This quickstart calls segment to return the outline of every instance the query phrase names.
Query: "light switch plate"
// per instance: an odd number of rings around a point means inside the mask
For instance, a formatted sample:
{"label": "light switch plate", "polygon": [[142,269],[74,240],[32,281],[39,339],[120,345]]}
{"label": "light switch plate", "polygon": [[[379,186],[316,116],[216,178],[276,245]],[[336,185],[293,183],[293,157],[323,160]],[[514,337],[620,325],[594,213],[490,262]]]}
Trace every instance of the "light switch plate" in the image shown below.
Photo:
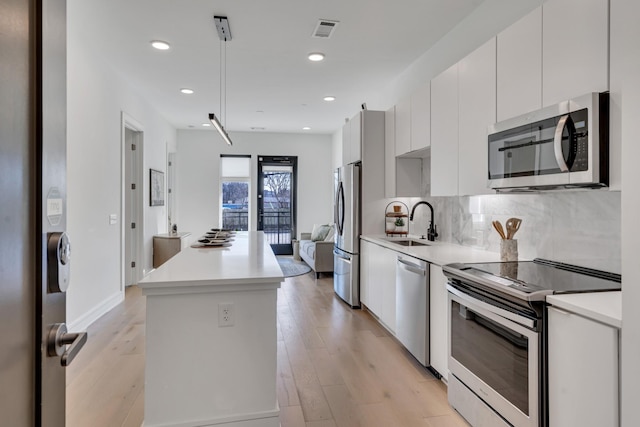
{"label": "light switch plate", "polygon": [[116,224],[117,222],[117,214],[110,214],[109,217],[109,224],[112,225]]}

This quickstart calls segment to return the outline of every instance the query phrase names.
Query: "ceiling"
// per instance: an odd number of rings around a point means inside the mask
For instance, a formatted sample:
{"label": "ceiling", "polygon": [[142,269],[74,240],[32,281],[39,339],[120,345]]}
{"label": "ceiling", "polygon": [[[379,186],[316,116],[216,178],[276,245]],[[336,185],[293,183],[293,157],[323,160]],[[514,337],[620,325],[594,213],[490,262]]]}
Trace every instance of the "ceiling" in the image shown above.
{"label": "ceiling", "polygon": [[[220,117],[227,131],[284,132],[302,133],[305,126],[310,127],[309,133],[333,133],[358,111],[362,103],[372,99],[462,19],[473,11],[483,0],[398,0],[392,1],[350,0],[105,0],[69,1],[69,7],[84,7],[96,19],[73,23],[84,27],[83,32],[114,69],[120,74],[177,129],[202,128],[210,111]],[[213,21],[213,15],[228,16],[232,37],[226,44],[226,86],[226,111],[220,112],[220,55],[222,46]],[[330,39],[322,39],[310,37],[320,18],[340,22]],[[164,40],[171,44],[169,51],[157,51],[150,46],[151,40]],[[323,62],[315,63],[306,59],[309,52],[322,52],[327,56]],[[180,94],[180,88],[192,88],[196,93],[189,95]],[[322,100],[327,94],[337,97],[332,103]]]}

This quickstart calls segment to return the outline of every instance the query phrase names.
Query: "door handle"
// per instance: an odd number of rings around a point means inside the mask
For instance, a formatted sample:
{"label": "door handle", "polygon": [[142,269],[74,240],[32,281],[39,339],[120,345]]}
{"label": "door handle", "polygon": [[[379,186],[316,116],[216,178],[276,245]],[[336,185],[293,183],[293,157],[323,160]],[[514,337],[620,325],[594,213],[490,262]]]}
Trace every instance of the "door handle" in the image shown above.
{"label": "door handle", "polygon": [[564,158],[564,155],[562,151],[562,136],[563,132],[568,120],[571,120],[569,114],[568,114],[561,117],[557,125],[555,130],[554,143],[554,150],[555,158],[562,172],[568,172],[569,168]]}
{"label": "door handle", "polygon": [[424,276],[426,275],[426,270],[415,264],[410,262],[408,262],[398,257],[397,261],[398,263],[398,267],[402,267],[411,272]]}
{"label": "door handle", "polygon": [[[52,357],[61,356],[61,365],[65,367],[69,365],[87,341],[88,335],[86,332],[74,333],[68,333],[66,325],[63,323],[57,323],[50,327],[47,339],[47,350],[48,356]],[[65,345],[69,345],[69,347],[65,349]]]}
{"label": "door handle", "polygon": [[351,258],[346,257],[342,255],[336,251],[334,249],[334,255],[339,258],[350,264],[351,262]]}

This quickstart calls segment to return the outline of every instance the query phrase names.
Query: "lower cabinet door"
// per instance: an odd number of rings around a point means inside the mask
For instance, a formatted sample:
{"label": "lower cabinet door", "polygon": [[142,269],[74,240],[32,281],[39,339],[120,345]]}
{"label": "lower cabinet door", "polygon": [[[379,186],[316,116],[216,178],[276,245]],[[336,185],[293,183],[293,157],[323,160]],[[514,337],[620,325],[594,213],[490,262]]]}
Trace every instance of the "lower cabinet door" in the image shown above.
{"label": "lower cabinet door", "polygon": [[562,427],[573,426],[588,427],[619,426],[619,330],[554,307],[548,307],[548,314],[549,408],[549,427]]}
{"label": "lower cabinet door", "polygon": [[429,309],[430,325],[430,362],[432,367],[446,379],[448,378],[448,305],[446,285],[447,281],[443,273],[441,266],[431,264],[430,269],[430,305]]}

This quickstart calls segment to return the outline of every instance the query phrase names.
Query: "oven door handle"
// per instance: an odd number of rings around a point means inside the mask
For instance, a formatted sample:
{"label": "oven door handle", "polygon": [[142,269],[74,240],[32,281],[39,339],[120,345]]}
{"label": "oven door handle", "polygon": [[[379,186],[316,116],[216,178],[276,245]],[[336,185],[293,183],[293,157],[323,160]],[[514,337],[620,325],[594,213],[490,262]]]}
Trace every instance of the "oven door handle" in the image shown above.
{"label": "oven door handle", "polygon": [[[561,117],[557,125],[555,130],[554,141],[554,152],[556,161],[559,167],[562,172],[569,172],[569,167],[565,160],[564,154],[562,150],[562,140],[563,132],[566,126],[568,121],[571,126],[571,118],[569,114],[568,114]],[[569,139],[571,144],[572,135],[570,131]]]}
{"label": "oven door handle", "polygon": [[482,315],[484,314],[485,316],[489,313],[511,321],[535,331],[537,325],[534,320],[524,317],[474,298],[463,292],[449,285],[447,285],[448,292],[454,295],[465,303],[468,307]]}

